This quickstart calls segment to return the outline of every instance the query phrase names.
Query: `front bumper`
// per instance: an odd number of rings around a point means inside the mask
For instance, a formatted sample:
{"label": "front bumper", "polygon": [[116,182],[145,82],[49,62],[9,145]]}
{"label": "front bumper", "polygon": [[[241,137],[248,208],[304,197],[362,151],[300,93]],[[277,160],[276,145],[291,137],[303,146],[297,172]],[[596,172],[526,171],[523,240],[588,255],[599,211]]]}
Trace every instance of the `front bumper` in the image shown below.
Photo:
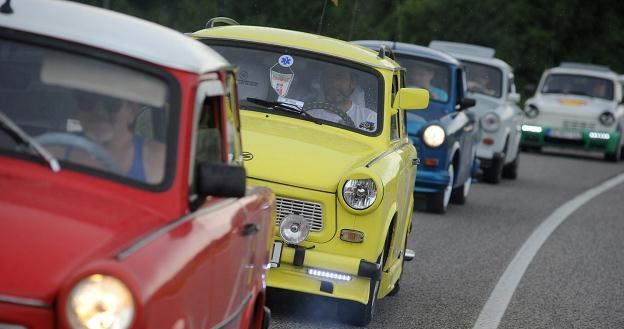
{"label": "front bumper", "polygon": [[620,136],[620,132],[593,131],[588,129],[568,129],[562,130],[555,128],[532,125],[523,125],[521,139],[521,145],[526,146],[551,146],[587,150],[592,150],[603,151],[609,153],[614,153],[619,146]]}
{"label": "front bumper", "polygon": [[440,169],[434,168],[428,168],[424,167],[419,167],[416,174],[416,178],[414,190],[415,193],[436,193],[443,190],[448,186],[450,179],[448,171]]}
{"label": "front bumper", "polygon": [[[275,241],[271,264],[272,268],[267,273],[267,287],[277,288],[336,298],[356,301],[365,304],[368,300],[371,279],[379,279],[381,275],[381,269],[378,264],[368,262],[362,259],[323,252],[298,246],[281,245],[279,249],[281,242]],[[340,275],[342,279],[317,276],[309,273],[310,269]],[[350,280],[344,279],[348,275]]]}

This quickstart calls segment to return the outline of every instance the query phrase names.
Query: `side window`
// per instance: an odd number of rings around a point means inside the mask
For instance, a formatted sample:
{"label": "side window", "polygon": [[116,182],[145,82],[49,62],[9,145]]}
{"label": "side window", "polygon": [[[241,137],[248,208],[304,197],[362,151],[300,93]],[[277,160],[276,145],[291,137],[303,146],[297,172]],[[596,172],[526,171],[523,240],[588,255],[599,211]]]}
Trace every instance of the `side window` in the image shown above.
{"label": "side window", "polygon": [[226,78],[226,92],[224,101],[225,103],[225,113],[227,152],[227,163],[235,163],[242,164],[242,150],[240,136],[240,121],[237,103],[238,99],[236,84],[235,74],[229,73]]}
{"label": "side window", "polygon": [[399,113],[401,112],[395,113],[397,114],[392,115],[391,120],[390,135],[391,141],[393,141],[399,139]]}
{"label": "side window", "polygon": [[392,106],[394,106],[394,101],[399,89],[399,78],[397,73],[396,72],[393,76],[392,83],[392,97],[391,95]]}

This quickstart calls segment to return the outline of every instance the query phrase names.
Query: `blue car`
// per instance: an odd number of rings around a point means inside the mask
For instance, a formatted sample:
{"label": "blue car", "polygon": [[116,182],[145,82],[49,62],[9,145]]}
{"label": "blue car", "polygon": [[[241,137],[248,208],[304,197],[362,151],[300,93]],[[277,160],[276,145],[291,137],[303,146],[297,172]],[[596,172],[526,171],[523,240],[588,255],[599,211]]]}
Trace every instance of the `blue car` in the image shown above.
{"label": "blue car", "polygon": [[405,85],[409,87],[427,88],[431,94],[428,110],[416,112],[407,112],[407,127],[410,138],[417,149],[420,161],[418,168],[414,192],[425,197],[416,199],[425,202],[425,210],[435,213],[445,213],[449,203],[465,204],[473,178],[479,167],[476,155],[476,146],[480,138],[480,129],[473,114],[465,110],[475,105],[476,100],[466,97],[465,73],[461,64],[454,58],[445,53],[425,47],[397,42],[367,40],[353,42],[379,52],[380,56],[391,56],[407,70]]}

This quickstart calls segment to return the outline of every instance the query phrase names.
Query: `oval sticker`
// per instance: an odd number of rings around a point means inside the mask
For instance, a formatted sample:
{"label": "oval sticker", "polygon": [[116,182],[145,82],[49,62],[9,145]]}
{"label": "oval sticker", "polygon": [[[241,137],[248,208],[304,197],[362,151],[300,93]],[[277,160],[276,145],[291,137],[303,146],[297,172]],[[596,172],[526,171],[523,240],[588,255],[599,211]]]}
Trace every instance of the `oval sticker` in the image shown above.
{"label": "oval sticker", "polygon": [[292,56],[288,55],[283,55],[279,57],[278,62],[282,67],[290,67],[294,62],[294,60]]}

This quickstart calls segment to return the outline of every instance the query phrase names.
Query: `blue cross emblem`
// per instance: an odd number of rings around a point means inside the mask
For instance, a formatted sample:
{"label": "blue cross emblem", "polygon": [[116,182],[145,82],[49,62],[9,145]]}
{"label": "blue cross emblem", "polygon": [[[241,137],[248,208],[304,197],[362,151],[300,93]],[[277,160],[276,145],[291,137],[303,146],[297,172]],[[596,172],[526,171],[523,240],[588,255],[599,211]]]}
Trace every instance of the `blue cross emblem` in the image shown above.
{"label": "blue cross emblem", "polygon": [[289,55],[282,55],[279,59],[279,64],[284,67],[290,67],[293,63],[293,58]]}

